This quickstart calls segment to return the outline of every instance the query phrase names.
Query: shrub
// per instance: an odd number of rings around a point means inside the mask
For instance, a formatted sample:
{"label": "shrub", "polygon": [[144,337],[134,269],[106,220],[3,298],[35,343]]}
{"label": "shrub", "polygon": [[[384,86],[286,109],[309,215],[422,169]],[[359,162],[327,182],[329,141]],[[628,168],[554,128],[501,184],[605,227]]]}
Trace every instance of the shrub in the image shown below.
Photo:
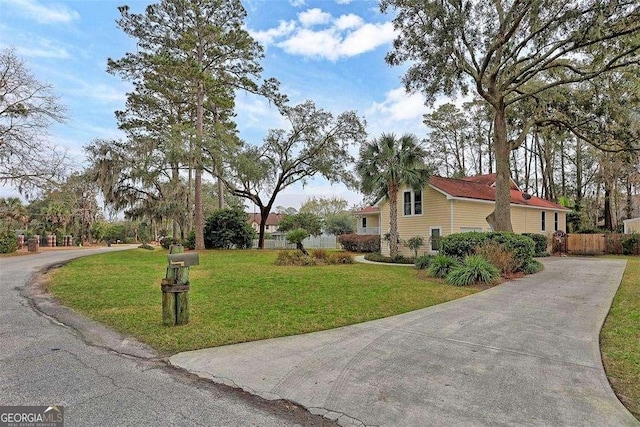
{"label": "shrub", "polygon": [[452,269],[446,276],[446,282],[455,286],[465,286],[480,283],[488,284],[496,280],[500,274],[499,270],[483,257],[478,255],[474,255],[466,258],[464,264],[458,266]]}
{"label": "shrub", "polygon": [[155,248],[147,243],[143,243],[143,244],[138,246],[138,248],[142,249],[149,250],[153,251],[154,249]]}
{"label": "shrub", "polygon": [[547,251],[548,244],[548,240],[546,236],[542,234],[534,233],[523,233],[522,235],[530,238],[534,241],[535,245],[534,256],[537,257],[542,257],[549,256],[549,253]]}
{"label": "shrub", "polygon": [[633,255],[636,251],[640,242],[640,235],[637,233],[633,233],[621,240],[622,252],[625,255]]}
{"label": "shrub", "polygon": [[183,246],[191,250],[194,250],[196,245],[196,235],[194,230],[193,230],[188,233],[186,238],[183,241]]}
{"label": "shrub", "polygon": [[466,232],[462,233],[458,233],[452,234],[441,239],[441,247],[440,252],[441,254],[457,258],[462,261],[465,257],[475,254],[475,249],[480,246],[486,241],[488,233],[478,232]]}
{"label": "shrub", "polygon": [[338,240],[343,250],[353,252],[367,252],[371,253],[380,252],[381,248],[379,235],[367,235],[345,234],[338,237]]}
{"label": "shrub", "polygon": [[17,240],[16,236],[10,233],[6,233],[1,235],[0,236],[0,253],[6,254],[16,252],[18,247]]}
{"label": "shrub", "polygon": [[370,261],[377,262],[385,263],[406,264],[414,264],[414,258],[406,257],[399,255],[393,258],[381,255],[380,253],[369,253],[365,255],[365,259]]}
{"label": "shrub", "polygon": [[313,251],[311,255],[306,255],[300,251],[297,250],[279,251],[275,262],[276,265],[285,266],[309,266],[326,265],[349,264],[354,263],[354,259],[353,254],[345,252],[329,252],[322,250]]}
{"label": "shrub", "polygon": [[180,242],[178,239],[173,237],[167,236],[168,237],[163,237],[160,241],[160,243],[161,247],[168,250],[172,244],[179,244]]}
{"label": "shrub", "polygon": [[346,252],[334,252],[328,254],[327,261],[330,264],[353,264],[355,261],[353,254]]}
{"label": "shrub", "polygon": [[440,254],[431,259],[431,264],[429,268],[429,274],[434,277],[445,278],[453,268],[459,266],[459,262],[456,258],[449,256]]}
{"label": "shrub", "polygon": [[311,252],[311,256],[316,259],[319,260],[326,261],[329,257],[329,255],[327,251],[323,249],[316,249]]}
{"label": "shrub", "polygon": [[234,247],[241,249],[251,248],[253,239],[257,236],[254,229],[247,223],[245,212],[239,209],[218,209],[207,219],[204,229],[205,248],[224,249],[230,249]]}
{"label": "shrub", "polygon": [[505,232],[491,232],[487,234],[487,238],[492,241],[498,243],[506,250],[512,253],[514,257],[515,266],[514,271],[520,271],[527,262],[533,258],[535,251],[535,242],[529,237],[513,233]]}
{"label": "shrub", "polygon": [[414,263],[417,269],[427,269],[429,268],[434,257],[433,255],[423,255],[415,258]]}
{"label": "shrub", "polygon": [[531,259],[523,266],[522,271],[523,273],[528,274],[533,274],[537,273],[543,269],[543,265],[540,261],[533,259]]}
{"label": "shrub", "polygon": [[418,251],[424,244],[424,239],[419,236],[415,236],[411,238],[406,242],[407,247],[413,251],[414,253],[414,257],[418,258]]}
{"label": "shrub", "polygon": [[475,254],[482,257],[488,261],[501,272],[504,274],[509,274],[515,272],[518,267],[513,253],[504,249],[502,245],[497,242],[492,241],[488,241],[475,249]]}

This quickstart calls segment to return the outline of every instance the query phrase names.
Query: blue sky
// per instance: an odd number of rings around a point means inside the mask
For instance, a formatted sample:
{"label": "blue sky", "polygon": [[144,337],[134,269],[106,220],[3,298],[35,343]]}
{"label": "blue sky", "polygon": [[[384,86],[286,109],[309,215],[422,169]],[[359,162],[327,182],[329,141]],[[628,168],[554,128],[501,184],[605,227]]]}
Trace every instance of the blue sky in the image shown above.
{"label": "blue sky", "polygon": [[[248,14],[247,29],[265,46],[264,77],[274,77],[281,81],[282,89],[295,104],[311,98],[318,106],[337,114],[347,110],[355,110],[366,119],[369,138],[376,138],[381,132],[414,133],[422,139],[428,130],[422,123],[422,115],[429,111],[420,95],[406,95],[401,85],[402,68],[389,66],[383,61],[394,37],[390,16],[380,14],[377,0],[242,0]],[[107,57],[120,58],[128,51],[135,49],[135,42],[116,27],[115,21],[119,16],[117,7],[126,3],[137,14],[153,1],[127,0],[0,0],[0,47],[13,46],[37,78],[52,85],[62,104],[67,107],[69,120],[52,128],[49,137],[53,143],[68,150],[79,168],[85,162],[83,147],[95,138],[121,138],[113,112],[123,107],[130,84],[105,72]],[[259,144],[268,129],[286,126],[276,111],[260,98],[238,93],[237,104],[237,122],[241,137],[247,142]],[[276,205],[297,207],[310,196],[338,196],[346,198],[351,204],[361,202],[362,196],[346,189],[343,185],[331,185],[318,178],[305,185],[289,188],[279,196]],[[10,188],[0,188],[0,197],[15,194]]]}

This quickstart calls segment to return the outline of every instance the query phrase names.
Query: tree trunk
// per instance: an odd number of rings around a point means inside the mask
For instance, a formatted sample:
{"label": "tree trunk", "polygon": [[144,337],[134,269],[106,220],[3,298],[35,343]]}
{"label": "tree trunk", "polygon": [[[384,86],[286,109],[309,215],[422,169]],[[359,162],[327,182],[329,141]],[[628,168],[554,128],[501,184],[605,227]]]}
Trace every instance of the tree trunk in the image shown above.
{"label": "tree trunk", "polygon": [[576,139],[576,183],[575,206],[575,211],[581,211],[583,194],[583,177],[582,154],[582,144],[580,139]]}
{"label": "tree trunk", "polygon": [[260,223],[259,230],[258,249],[264,249],[265,233],[266,223],[271,209],[271,205],[266,206],[259,206],[260,210],[261,221]]}
{"label": "tree trunk", "polygon": [[390,217],[389,243],[390,251],[390,255],[392,258],[398,255],[398,233],[397,226],[398,228],[397,217],[397,200],[399,188],[393,185],[390,189],[389,199]]}
{"label": "tree trunk", "polygon": [[201,147],[203,135],[204,94],[204,90],[202,82],[198,82],[197,91],[196,120],[197,143],[195,163],[196,162],[195,172],[194,193],[194,213],[196,241],[195,242],[195,249],[200,250],[205,249],[204,236],[204,224],[202,198],[202,184]]}
{"label": "tree trunk", "polygon": [[495,207],[493,212],[487,217],[487,221],[495,231],[501,231],[512,232],[510,204],[510,157],[511,147],[510,143],[507,139],[507,131],[505,113],[505,109],[503,105],[501,108],[496,108],[494,119],[494,137],[493,141],[495,157],[496,169]]}
{"label": "tree trunk", "polygon": [[606,230],[613,231],[614,226],[613,221],[611,209],[611,187],[609,182],[605,179],[604,200],[604,227]]}
{"label": "tree trunk", "polygon": [[[219,209],[221,209],[225,208],[224,187],[222,180],[218,178],[217,180],[218,200],[218,205]],[[219,173],[222,171],[218,171]]]}

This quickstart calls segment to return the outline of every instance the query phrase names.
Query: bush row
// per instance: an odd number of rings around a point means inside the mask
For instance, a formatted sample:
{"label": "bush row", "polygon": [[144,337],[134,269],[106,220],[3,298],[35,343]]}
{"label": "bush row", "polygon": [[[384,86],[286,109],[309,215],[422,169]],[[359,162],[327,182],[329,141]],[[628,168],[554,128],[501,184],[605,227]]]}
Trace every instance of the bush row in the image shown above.
{"label": "bush row", "polygon": [[297,250],[287,250],[278,252],[275,264],[281,266],[309,266],[326,265],[349,264],[355,263],[353,254],[346,252],[329,252],[323,249],[312,250],[308,256]]}
{"label": "bush row", "polygon": [[364,258],[369,261],[376,262],[396,264],[414,264],[415,259],[411,257],[407,257],[400,255],[393,257],[389,257],[382,255],[378,252],[374,253],[369,253],[365,254]]}
{"label": "bush row", "polygon": [[6,254],[15,252],[17,249],[17,241],[16,236],[9,233],[4,234],[0,235],[0,253]]}
{"label": "bush row", "polygon": [[344,234],[338,237],[338,242],[340,243],[343,250],[353,252],[372,252],[370,253],[380,252],[381,248],[380,243],[380,235],[368,235],[348,234]]}
{"label": "bush row", "polygon": [[499,232],[466,232],[454,234],[444,237],[441,241],[441,254],[451,256],[456,258],[460,261],[464,260],[467,256],[475,255],[478,250],[487,243],[491,243],[498,246],[503,250],[510,253],[513,259],[509,260],[509,264],[508,268],[514,272],[519,271],[532,259],[535,253],[535,244],[533,239],[529,237],[513,233]]}

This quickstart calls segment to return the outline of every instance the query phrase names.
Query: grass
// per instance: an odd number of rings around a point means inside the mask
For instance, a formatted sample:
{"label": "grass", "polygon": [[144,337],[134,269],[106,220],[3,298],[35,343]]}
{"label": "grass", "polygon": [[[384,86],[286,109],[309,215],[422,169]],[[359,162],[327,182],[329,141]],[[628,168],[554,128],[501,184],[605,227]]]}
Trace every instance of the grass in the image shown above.
{"label": "grass", "polygon": [[191,269],[190,324],[176,327],[163,327],[161,323],[161,299],[160,282],[165,273],[166,251],[136,249],[80,258],[51,273],[48,288],[61,302],[122,333],[136,337],[165,354],[188,350],[323,330],[389,316],[430,306],[478,292],[480,287],[457,288],[427,277],[425,272],[412,269],[360,264],[299,267],[274,266],[277,252],[273,251],[200,251],[200,265]]}
{"label": "grass", "polygon": [[640,257],[633,257],[617,257],[627,259],[627,265],[622,281],[600,335],[600,342],[603,361],[608,378],[616,394],[634,416],[640,420]]}

